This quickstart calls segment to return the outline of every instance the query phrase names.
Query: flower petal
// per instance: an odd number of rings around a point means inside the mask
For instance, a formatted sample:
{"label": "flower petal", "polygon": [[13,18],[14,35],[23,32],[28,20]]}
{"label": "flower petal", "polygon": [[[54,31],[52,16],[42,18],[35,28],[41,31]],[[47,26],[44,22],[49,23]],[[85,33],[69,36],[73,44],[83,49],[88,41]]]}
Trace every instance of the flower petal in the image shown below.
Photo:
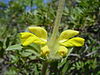
{"label": "flower petal", "polygon": [[63,42],[74,36],[79,34],[79,31],[71,30],[67,30],[63,31],[60,35],[59,40]]}
{"label": "flower petal", "polygon": [[25,46],[26,46],[32,43],[43,44],[47,43],[45,42],[47,41],[44,41],[38,38],[38,37],[31,33],[27,32],[22,32],[24,33],[20,33],[20,37],[22,45]]}
{"label": "flower petal", "polygon": [[69,39],[69,40],[64,42],[60,42],[60,44],[66,46],[67,47],[71,47],[75,46],[79,47],[84,45],[84,43],[85,39],[78,37],[74,37],[76,38]]}
{"label": "flower petal", "polygon": [[62,46],[60,46],[58,52],[58,53],[60,56],[64,56],[68,53],[68,49],[66,47]]}
{"label": "flower petal", "polygon": [[28,30],[33,33],[38,37],[42,39],[47,39],[47,32],[44,28],[40,27],[28,27]]}

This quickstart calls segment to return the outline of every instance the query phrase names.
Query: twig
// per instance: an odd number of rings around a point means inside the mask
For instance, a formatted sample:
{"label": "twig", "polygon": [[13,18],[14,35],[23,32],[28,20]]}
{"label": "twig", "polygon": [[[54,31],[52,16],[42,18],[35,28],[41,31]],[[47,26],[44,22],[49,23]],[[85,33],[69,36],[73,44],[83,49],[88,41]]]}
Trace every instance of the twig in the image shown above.
{"label": "twig", "polygon": [[76,54],[71,54],[68,56],[74,56],[80,58],[80,55]]}
{"label": "twig", "polygon": [[94,51],[90,53],[85,56],[87,57],[96,53],[98,51]]}

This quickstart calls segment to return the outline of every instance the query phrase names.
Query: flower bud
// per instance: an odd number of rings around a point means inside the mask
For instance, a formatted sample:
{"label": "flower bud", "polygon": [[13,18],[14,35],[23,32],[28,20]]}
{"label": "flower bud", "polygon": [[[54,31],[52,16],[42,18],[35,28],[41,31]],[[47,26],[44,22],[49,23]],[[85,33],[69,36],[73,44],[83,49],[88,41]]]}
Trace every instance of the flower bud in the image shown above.
{"label": "flower bud", "polygon": [[47,56],[50,52],[50,51],[47,45],[41,48],[41,55],[43,56]]}
{"label": "flower bud", "polygon": [[62,46],[60,46],[58,52],[59,55],[62,56],[66,56],[67,52],[68,54],[68,49],[66,47]]}

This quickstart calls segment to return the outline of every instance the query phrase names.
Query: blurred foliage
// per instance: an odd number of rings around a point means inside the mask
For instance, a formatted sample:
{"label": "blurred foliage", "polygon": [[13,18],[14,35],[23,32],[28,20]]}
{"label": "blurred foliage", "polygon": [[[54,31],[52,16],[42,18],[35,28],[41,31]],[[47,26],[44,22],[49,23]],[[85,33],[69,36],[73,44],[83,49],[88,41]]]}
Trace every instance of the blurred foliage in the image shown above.
{"label": "blurred foliage", "polygon": [[[58,2],[58,0],[53,0],[49,1],[46,3],[43,2],[43,0],[10,0],[7,5],[6,3],[0,2],[0,75],[40,75],[43,61],[40,61],[44,59],[39,59],[38,57],[37,53],[38,53],[38,49],[39,47],[34,44],[35,45],[31,45],[31,47],[24,48],[19,44],[20,42],[18,33],[23,31],[27,26],[33,25],[37,25],[45,27],[49,33],[50,34],[52,30],[54,21],[55,19]],[[74,48],[72,53],[69,57],[67,61],[65,57],[65,59],[57,61],[54,61],[52,65],[52,62],[50,68],[49,66],[50,75],[62,75],[60,74],[69,75],[100,75],[100,29],[100,6],[99,8],[100,3],[99,0],[66,0],[65,7],[60,28],[59,27],[60,32],[68,28],[77,30],[81,32],[81,37],[85,38],[86,41],[84,47]],[[33,55],[37,55],[36,57]]]}

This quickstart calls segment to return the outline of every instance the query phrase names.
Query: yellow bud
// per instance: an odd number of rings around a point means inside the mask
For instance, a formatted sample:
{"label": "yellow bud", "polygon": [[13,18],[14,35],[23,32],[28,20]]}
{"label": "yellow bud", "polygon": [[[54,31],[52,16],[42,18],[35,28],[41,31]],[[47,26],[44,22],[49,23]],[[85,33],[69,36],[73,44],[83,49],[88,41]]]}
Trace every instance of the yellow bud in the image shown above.
{"label": "yellow bud", "polygon": [[59,55],[62,56],[66,56],[67,52],[68,54],[68,49],[66,47],[62,46],[60,46],[58,52]]}
{"label": "yellow bud", "polygon": [[48,47],[49,46],[45,46],[41,48],[41,55],[46,56],[50,53],[50,51]]}

